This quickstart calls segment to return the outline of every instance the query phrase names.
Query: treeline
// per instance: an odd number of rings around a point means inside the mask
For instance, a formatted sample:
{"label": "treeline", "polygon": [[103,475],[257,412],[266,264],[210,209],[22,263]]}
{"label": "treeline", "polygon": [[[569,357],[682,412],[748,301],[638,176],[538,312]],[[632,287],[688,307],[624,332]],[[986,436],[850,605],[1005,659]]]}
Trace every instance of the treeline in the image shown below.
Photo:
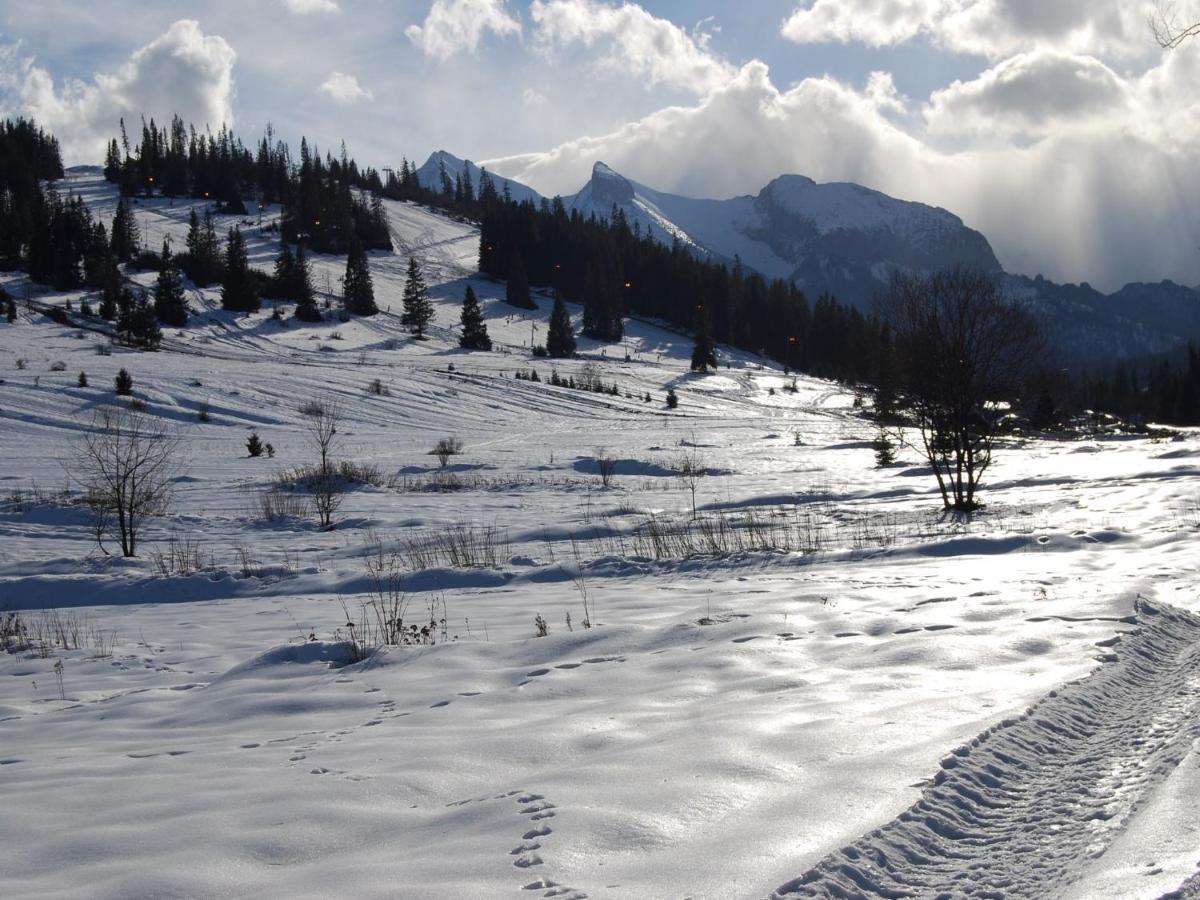
{"label": "treeline", "polygon": [[1080,390],[1080,403],[1087,408],[1109,412],[1127,418],[1138,416],[1147,421],[1179,426],[1200,426],[1200,350],[1190,341],[1181,360],[1178,354],[1169,354],[1143,366],[1122,362],[1115,364],[1110,375],[1089,381]]}
{"label": "treeline", "polygon": [[499,200],[483,205],[479,260],[480,271],[509,281],[509,301],[521,306],[526,297],[512,289],[513,282],[550,288],[565,299],[583,304],[584,335],[613,342],[623,336],[622,317],[630,314],[664,321],[730,345],[768,356],[797,371],[850,382],[875,382],[888,339],[886,327],[825,295],[812,304],[801,289],[784,280],[768,280],[735,262],[730,266],[701,259],[678,242],[669,247],[629,225],[618,208],[608,222],[567,211],[560,197],[540,205]]}
{"label": "treeline", "polygon": [[[247,199],[253,204],[283,204],[282,226],[285,237],[294,242],[303,241],[312,251],[346,254],[357,239],[366,249],[392,249],[387,220],[379,197],[384,185],[375,169],[360,169],[342,146],[340,157],[324,157],[302,137],[298,163],[294,164],[289,145],[276,139],[270,126],[253,152],[223,126],[217,134],[202,134],[175,115],[169,127],[143,122],[140,142],[132,146],[122,119],[120,141],[114,137],[108,145],[104,169],[106,179],[118,185],[124,196],[186,197],[213,200],[219,211],[245,215]],[[355,188],[373,195],[370,200]]]}

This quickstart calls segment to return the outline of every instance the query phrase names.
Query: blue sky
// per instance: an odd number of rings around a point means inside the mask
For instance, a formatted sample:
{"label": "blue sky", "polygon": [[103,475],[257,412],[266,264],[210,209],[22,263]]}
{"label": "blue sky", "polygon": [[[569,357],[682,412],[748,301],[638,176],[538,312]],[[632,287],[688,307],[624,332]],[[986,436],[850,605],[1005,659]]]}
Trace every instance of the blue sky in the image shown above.
{"label": "blue sky", "polygon": [[[576,191],[598,158],[652,187],[701,197],[753,193],[778,174],[797,171],[822,181],[853,180],[900,197],[947,207],[989,237],[1007,269],[1112,288],[1128,280],[1200,281],[1200,99],[1200,46],[1161,52],[1146,25],[1154,0],[699,0],[693,2],[597,0],[155,0],[6,0],[0,12],[0,114],[31,114],[59,134],[71,162],[94,161],[118,120],[179,113],[196,124],[230,121],[245,138],[256,139],[268,121],[290,142],[303,133],[330,151],[344,138],[359,160],[383,166],[445,148],[552,193]],[[1183,0],[1183,15],[1200,15],[1195,0]]]}

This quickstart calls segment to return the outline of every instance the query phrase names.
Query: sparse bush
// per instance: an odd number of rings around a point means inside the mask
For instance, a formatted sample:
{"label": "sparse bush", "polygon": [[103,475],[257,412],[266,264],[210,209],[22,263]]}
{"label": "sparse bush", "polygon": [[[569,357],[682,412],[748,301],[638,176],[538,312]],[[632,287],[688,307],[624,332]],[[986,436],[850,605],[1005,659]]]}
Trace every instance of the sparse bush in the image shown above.
{"label": "sparse bush", "polygon": [[616,471],[616,460],[609,455],[604,447],[593,450],[593,457],[604,488],[609,488]]}
{"label": "sparse bush", "polygon": [[293,520],[301,520],[310,516],[312,511],[307,497],[303,494],[275,489],[260,491],[257,497],[257,513],[262,520],[271,523]]}
{"label": "sparse bush", "polygon": [[391,394],[388,389],[379,378],[375,378],[367,385],[367,392],[372,395],[379,396],[387,396]]}
{"label": "sparse bush", "polygon": [[17,369],[22,371],[27,368],[27,360],[23,358],[17,358],[15,365]]}
{"label": "sparse bush", "polygon": [[459,438],[452,436],[448,436],[440,439],[429,453],[437,457],[440,466],[444,468],[448,463],[450,457],[461,454],[463,449],[463,443]]}
{"label": "sparse bush", "polygon": [[132,395],[133,381],[132,377],[126,369],[121,368],[115,378],[114,383],[115,393],[119,396],[128,396]]}
{"label": "sparse bush", "polygon": [[268,457],[273,459],[275,456],[275,449],[272,444],[268,442],[265,445],[265,450]]}
{"label": "sparse bush", "polygon": [[323,415],[325,411],[325,406],[320,400],[310,400],[302,403],[298,410],[300,414],[309,417],[317,417]]}
{"label": "sparse bush", "polygon": [[538,613],[535,618],[535,636],[540,638],[548,636],[549,633],[547,621]]}
{"label": "sparse bush", "polygon": [[112,354],[112,347],[110,343],[97,343],[95,346],[97,356],[110,357]]}
{"label": "sparse bush", "polygon": [[51,372],[61,372],[66,370],[66,363],[62,361],[56,361],[51,364],[50,369]]}
{"label": "sparse bush", "polygon": [[148,516],[161,515],[169,503],[172,479],[178,471],[177,456],[179,438],[161,422],[133,411],[117,411],[105,409],[98,412],[83,435],[78,456],[67,463],[69,476],[83,487],[87,504],[93,509],[97,519],[96,531],[98,543],[103,551],[102,537],[110,525],[114,525],[123,555],[130,558],[136,554],[137,542],[143,520]]}
{"label": "sparse bush", "polygon": [[696,492],[701,479],[707,475],[707,468],[704,458],[697,450],[693,449],[680,453],[671,463],[672,474],[690,491],[693,519],[697,516],[696,501]]}
{"label": "sparse bush", "polygon": [[202,401],[197,408],[197,420],[203,423],[211,422],[210,404],[206,401]]}

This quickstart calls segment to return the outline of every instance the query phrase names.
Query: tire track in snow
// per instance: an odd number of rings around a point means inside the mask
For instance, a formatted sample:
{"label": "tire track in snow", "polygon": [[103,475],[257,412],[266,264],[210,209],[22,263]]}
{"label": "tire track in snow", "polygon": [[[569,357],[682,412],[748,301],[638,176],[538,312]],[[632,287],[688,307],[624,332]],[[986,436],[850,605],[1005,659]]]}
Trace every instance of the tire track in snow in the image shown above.
{"label": "tire track in snow", "polygon": [[1200,617],[1181,610],[1139,600],[1135,605],[1137,628],[1122,637],[1116,652],[1101,657],[1102,665],[1084,678],[1051,692],[1020,717],[999,723],[947,757],[935,779],[916,804],[889,823],[830,855],[803,875],[779,887],[774,895],[829,898],[981,897],[1051,897],[1076,878],[1087,861],[1099,857],[1127,824],[1148,794],[1174,770],[1200,732]]}

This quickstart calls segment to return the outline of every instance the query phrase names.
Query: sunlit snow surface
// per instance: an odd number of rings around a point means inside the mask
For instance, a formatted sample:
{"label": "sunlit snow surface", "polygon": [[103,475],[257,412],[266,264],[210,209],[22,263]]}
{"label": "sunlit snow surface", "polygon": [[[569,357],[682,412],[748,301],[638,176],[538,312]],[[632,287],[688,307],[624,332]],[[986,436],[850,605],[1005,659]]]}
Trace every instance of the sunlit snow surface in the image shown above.
{"label": "sunlit snow surface", "polygon": [[[591,365],[623,388],[621,398],[548,387],[549,361],[529,358],[528,341],[544,342],[548,300],[532,319],[502,303],[503,285],[474,279],[498,352],[471,355],[455,348],[459,305],[478,252],[476,229],[406,204],[388,203],[398,252],[370,260],[382,317],[309,326],[221,313],[216,289],[192,292],[190,326],[166,331],[163,352],[96,354],[99,338],[22,309],[17,325],[0,325],[0,609],[67,611],[117,636],[111,659],[76,649],[47,659],[0,655],[0,893],[3,897],[765,897],[897,817],[930,789],[949,753],[1097,667],[1120,666],[1137,599],[1197,612],[1200,440],[1112,439],[1006,445],[988,477],[987,511],[968,524],[942,518],[932,483],[909,450],[893,468],[873,469],[872,429],[840,386],[801,377],[793,395],[782,372],[734,351],[718,375],[688,374],[689,339],[633,321],[627,346],[581,342],[582,359],[555,366],[565,376]],[[1165,713],[1145,726],[1184,736],[1160,756],[1096,749],[1109,797],[1091,843],[1061,866],[1079,897],[1156,897],[1181,885],[1200,864],[1196,689],[1182,649],[1176,668],[1152,676]],[[179,427],[189,464],[170,517],[148,523],[143,557],[130,563],[98,553],[84,514],[58,502],[9,505],[13,491],[59,491],[75,442],[94,409],[110,403],[117,368],[132,372],[137,397]],[[434,598],[445,598],[449,641],[430,648],[390,648],[351,666],[334,634],[370,595],[364,555],[467,521],[507,534],[505,560],[490,569],[431,568],[407,574],[411,614],[419,621]],[[338,456],[377,464],[395,485],[354,490],[334,531],[259,522],[254,500],[275,472],[311,459],[300,402],[335,397],[346,413]],[[680,450],[696,450],[713,471],[696,492],[701,514],[804,526],[820,551],[651,560],[636,535],[648,517],[690,519],[691,496],[668,472]],[[414,344],[398,323],[408,253],[421,258],[439,304],[431,340]],[[1096,809],[1065,794],[1022,828],[1053,850],[1064,822],[1082,820]],[[189,204],[157,200],[136,210],[153,247],[169,232],[181,246]],[[435,475],[434,441],[457,434],[466,448],[448,467],[468,488],[450,494],[405,490]],[[187,576],[162,577],[151,558],[173,536],[198,540],[204,568]],[[116,197],[92,175],[69,182],[108,221]],[[613,487],[601,489],[592,458],[599,447],[619,461]],[[317,286],[335,292],[344,260],[315,259]],[[276,241],[247,225],[254,263],[269,267]],[[277,449],[276,459],[247,459],[243,442],[252,429]],[[582,586],[597,626],[583,630]],[[550,636],[534,638],[535,615],[547,619]],[[681,397],[674,413],[662,402],[668,386]],[[512,379],[532,365],[542,383]],[[63,659],[62,700],[53,667]],[[19,277],[0,277],[21,298]],[[377,377],[388,395],[367,393]]]}

